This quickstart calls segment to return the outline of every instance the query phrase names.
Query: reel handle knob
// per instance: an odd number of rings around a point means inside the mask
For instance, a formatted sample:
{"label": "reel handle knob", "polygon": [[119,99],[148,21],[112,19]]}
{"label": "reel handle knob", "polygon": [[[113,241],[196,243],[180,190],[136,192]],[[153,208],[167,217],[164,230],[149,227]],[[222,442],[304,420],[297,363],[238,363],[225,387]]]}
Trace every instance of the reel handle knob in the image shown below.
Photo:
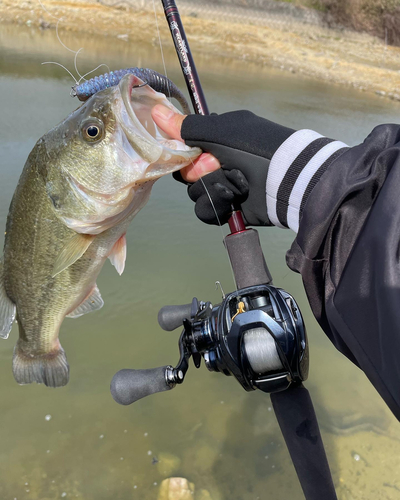
{"label": "reel handle knob", "polygon": [[161,328],[166,331],[172,331],[182,326],[184,318],[190,319],[191,315],[192,303],[188,304],[180,305],[165,306],[161,308],[158,314],[158,322]]}
{"label": "reel handle knob", "polygon": [[116,373],[112,379],[110,388],[113,399],[118,403],[122,405],[129,405],[144,397],[148,396],[154,393],[166,391],[174,387],[175,383],[169,383],[167,376],[173,367],[168,366],[158,367],[158,368],[138,370],[130,369],[123,369]]}

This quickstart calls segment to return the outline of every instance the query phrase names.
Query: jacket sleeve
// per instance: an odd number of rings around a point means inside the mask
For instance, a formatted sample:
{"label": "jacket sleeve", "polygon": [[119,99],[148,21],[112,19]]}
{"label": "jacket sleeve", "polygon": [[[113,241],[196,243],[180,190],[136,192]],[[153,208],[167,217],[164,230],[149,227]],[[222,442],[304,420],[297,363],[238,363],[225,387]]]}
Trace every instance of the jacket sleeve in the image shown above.
{"label": "jacket sleeve", "polygon": [[[400,125],[389,124],[376,127],[363,143],[351,148],[320,136],[312,138],[311,131],[299,131],[289,137],[272,158],[267,181],[267,196],[268,214],[276,224],[299,231],[287,255],[287,266],[301,274],[310,305],[321,327],[339,351],[362,369],[395,415],[400,421]],[[302,183],[298,180],[302,176],[307,180]]]}

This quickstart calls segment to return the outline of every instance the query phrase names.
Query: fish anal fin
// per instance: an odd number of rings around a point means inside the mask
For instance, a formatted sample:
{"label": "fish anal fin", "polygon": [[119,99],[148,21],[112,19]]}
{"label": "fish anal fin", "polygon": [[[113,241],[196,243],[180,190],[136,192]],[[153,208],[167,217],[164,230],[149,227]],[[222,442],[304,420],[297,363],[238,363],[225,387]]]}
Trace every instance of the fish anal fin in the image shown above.
{"label": "fish anal fin", "polygon": [[123,234],[117,241],[114,245],[111,252],[108,257],[112,265],[116,268],[117,272],[121,275],[123,273],[125,265],[127,250],[126,234]]}
{"label": "fish anal fin", "polygon": [[16,314],[16,306],[7,295],[4,285],[3,274],[3,264],[4,263],[0,262],[0,338],[7,339],[11,330]]}
{"label": "fish anal fin", "polygon": [[96,235],[77,234],[70,238],[66,243],[62,249],[56,260],[54,265],[52,277],[54,277],[61,272],[76,262],[86,251],[92,242]]}
{"label": "fish anal fin", "polygon": [[73,311],[69,313],[66,317],[71,318],[76,318],[88,313],[101,309],[103,307],[104,303],[97,285],[96,284],[90,293]]}

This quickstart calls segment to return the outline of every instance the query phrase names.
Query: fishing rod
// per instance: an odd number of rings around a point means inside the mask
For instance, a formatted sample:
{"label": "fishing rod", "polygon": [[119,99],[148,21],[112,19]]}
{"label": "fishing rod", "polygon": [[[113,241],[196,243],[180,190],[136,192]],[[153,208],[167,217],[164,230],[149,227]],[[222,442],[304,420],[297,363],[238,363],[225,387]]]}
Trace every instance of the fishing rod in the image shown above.
{"label": "fishing rod", "polygon": [[[231,232],[224,240],[234,275],[237,289],[226,296],[223,292],[222,303],[216,305],[194,298],[190,304],[163,307],[158,313],[158,322],[163,330],[172,331],[183,326],[179,341],[180,360],[174,368],[170,365],[152,369],[138,370],[126,369],[118,371],[111,383],[111,393],[116,402],[127,405],[151,394],[168,390],[184,382],[191,358],[198,369],[202,359],[209,370],[223,373],[234,377],[246,391],[260,390],[271,394],[272,405],[305,496],[306,500],[337,500],[336,494],[313,405],[308,391],[302,383],[308,376],[309,356],[307,336],[301,312],[294,298],[287,292],[274,286],[260,243],[257,230],[245,227],[240,207],[232,207],[232,213],[228,221]],[[210,114],[176,4],[173,0],[161,0],[195,113],[204,115]]]}
{"label": "fishing rod", "polygon": [[182,71],[194,109],[196,114],[207,115],[209,114],[208,108],[204,94],[186,36],[177,6],[173,0],[162,0],[165,16],[168,23],[175,47],[180,63]]}
{"label": "fishing rod", "polygon": [[[179,12],[174,0],[161,0],[166,18],[180,63],[181,68],[194,110],[196,114],[205,115],[210,115],[205,97],[196,68],[195,64],[185,32],[180,16]],[[228,221],[229,226],[231,231],[242,231],[246,229],[240,209],[233,207],[232,214]]]}

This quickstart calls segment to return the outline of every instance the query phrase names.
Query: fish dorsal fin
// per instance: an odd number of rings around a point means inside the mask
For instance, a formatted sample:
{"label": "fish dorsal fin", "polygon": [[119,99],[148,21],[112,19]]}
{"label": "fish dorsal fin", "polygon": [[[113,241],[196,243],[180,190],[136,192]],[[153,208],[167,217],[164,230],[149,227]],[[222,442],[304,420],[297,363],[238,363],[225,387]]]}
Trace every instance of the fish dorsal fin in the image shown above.
{"label": "fish dorsal fin", "polygon": [[7,339],[11,330],[13,322],[14,322],[16,313],[16,306],[7,295],[5,290],[3,278],[3,264],[0,260],[0,338]]}
{"label": "fish dorsal fin", "polygon": [[111,252],[108,257],[110,261],[120,275],[123,273],[125,265],[127,249],[126,235],[124,233],[117,241],[114,245]]}
{"label": "fish dorsal fin", "polygon": [[79,259],[83,255],[90,245],[95,237],[95,235],[80,234],[76,234],[65,244],[56,260],[54,265],[52,277],[54,277],[61,272],[70,266]]}
{"label": "fish dorsal fin", "polygon": [[95,285],[90,294],[79,306],[65,317],[72,318],[76,318],[88,313],[101,309],[103,307],[104,303],[97,285]]}

